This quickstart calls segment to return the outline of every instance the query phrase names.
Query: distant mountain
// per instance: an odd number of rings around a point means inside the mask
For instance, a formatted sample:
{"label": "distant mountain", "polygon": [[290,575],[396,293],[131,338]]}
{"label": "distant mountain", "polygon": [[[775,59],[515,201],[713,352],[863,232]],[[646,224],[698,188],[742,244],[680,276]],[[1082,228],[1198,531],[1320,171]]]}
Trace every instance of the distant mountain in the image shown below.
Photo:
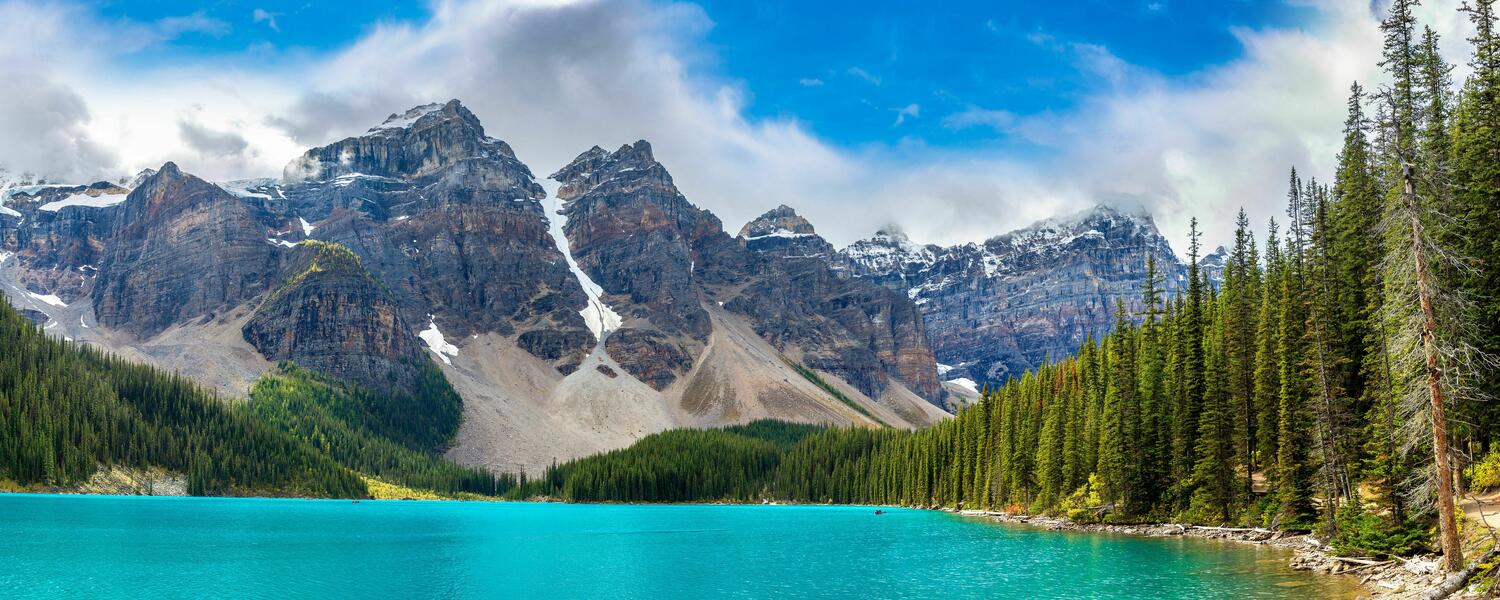
{"label": "distant mountain", "polygon": [[915,244],[897,229],[883,230],[838,252],[834,262],[850,277],[872,281],[907,295],[922,310],[929,340],[946,379],[963,387],[1002,382],[1038,365],[1048,357],[1059,358],[1076,350],[1087,338],[1107,331],[1114,324],[1117,299],[1125,302],[1129,310],[1137,310],[1148,257],[1154,257],[1165,290],[1170,294],[1182,284],[1186,271],[1149,215],[1132,213],[1101,205],[1067,217],[1044,220],[1022,229],[974,243],[949,247]]}
{"label": "distant mountain", "polygon": [[1223,246],[1218,246],[1215,250],[1199,259],[1198,264],[1203,276],[1213,288],[1218,289],[1223,284],[1226,266],[1230,258],[1230,250]]}

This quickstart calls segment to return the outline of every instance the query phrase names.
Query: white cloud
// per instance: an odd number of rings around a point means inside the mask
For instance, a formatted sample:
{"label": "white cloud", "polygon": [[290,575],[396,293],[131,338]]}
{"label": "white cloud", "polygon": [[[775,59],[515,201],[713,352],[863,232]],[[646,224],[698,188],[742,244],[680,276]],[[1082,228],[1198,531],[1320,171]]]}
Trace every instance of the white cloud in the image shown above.
{"label": "white cloud", "polygon": [[959,130],[975,127],[983,127],[992,129],[998,133],[1010,133],[1017,121],[1016,115],[1008,111],[987,109],[971,106],[962,111],[948,115],[942,119],[943,126],[950,129]]}
{"label": "white cloud", "polygon": [[799,80],[799,84],[805,87],[815,87],[824,85],[824,83],[821,79],[815,78],[802,78]]}
{"label": "white cloud", "polygon": [[[1034,33],[1035,42],[1058,50],[1101,84],[1075,110],[1014,116],[999,107],[971,107],[943,118],[945,128],[985,127],[1047,149],[1034,155],[930,147],[915,139],[888,146],[840,148],[818,138],[793,118],[749,118],[745,109],[751,95],[742,82],[704,76],[713,61],[703,37],[712,22],[694,5],[644,2],[517,0],[498,2],[447,0],[432,4],[433,17],[419,22],[381,22],[350,46],[331,55],[270,55],[198,65],[121,69],[116,57],[162,39],[152,24],[99,23],[77,7],[0,3],[0,68],[34,83],[27,94],[0,94],[0,163],[76,176],[89,171],[124,174],[169,160],[214,179],[272,175],[307,147],[361,132],[387,115],[417,104],[459,97],[539,175],[546,175],[595,143],[610,148],[645,137],[690,200],[719,214],[729,230],[782,202],[795,206],[837,245],[898,221],[918,241],[949,243],[977,240],[1052,214],[1102,200],[1151,208],[1179,248],[1191,215],[1204,221],[1210,247],[1227,240],[1235,208],[1244,204],[1259,226],[1280,213],[1287,167],[1324,177],[1332,171],[1348,84],[1378,79],[1379,32],[1365,0],[1307,0],[1317,18],[1296,28],[1236,31],[1245,55],[1229,63],[1170,80],[1121,60],[1106,49]],[[1455,62],[1463,62],[1463,20],[1451,13],[1458,0],[1439,0],[1423,7]],[[73,35],[80,25],[116,29],[116,36],[97,42]],[[845,73],[877,85],[881,78],[855,67]],[[897,112],[898,124],[920,112],[915,105]]]}
{"label": "white cloud", "polygon": [[202,10],[188,15],[169,17],[161,19],[156,22],[156,28],[164,38],[169,39],[177,37],[185,33],[198,33],[217,37],[221,37],[231,31],[231,27],[226,21],[207,16]]}
{"label": "white cloud", "polygon": [[878,86],[882,84],[882,79],[879,77],[860,67],[851,67],[846,70],[846,73],[865,81],[873,85]]}
{"label": "white cloud", "polygon": [[280,32],[279,25],[276,18],[283,15],[279,13],[273,13],[261,8],[255,8],[252,12],[252,18],[254,23],[260,23],[265,22],[268,27],[273,31]]}
{"label": "white cloud", "polygon": [[[65,82],[54,76],[58,71],[89,63],[94,58],[86,45],[64,45],[77,21],[85,16],[78,11],[60,9],[40,10],[28,4],[0,3],[0,81],[6,81],[8,91],[0,95],[0,168],[19,174],[32,174],[63,179],[88,177],[114,161],[112,153],[93,138],[88,129],[92,116],[83,97]],[[124,38],[143,35],[142,31],[121,31]],[[54,51],[60,47],[69,52]]]}
{"label": "white cloud", "polygon": [[893,126],[899,126],[903,124],[908,117],[915,118],[920,116],[920,105],[913,103],[897,109],[894,109],[897,114]]}

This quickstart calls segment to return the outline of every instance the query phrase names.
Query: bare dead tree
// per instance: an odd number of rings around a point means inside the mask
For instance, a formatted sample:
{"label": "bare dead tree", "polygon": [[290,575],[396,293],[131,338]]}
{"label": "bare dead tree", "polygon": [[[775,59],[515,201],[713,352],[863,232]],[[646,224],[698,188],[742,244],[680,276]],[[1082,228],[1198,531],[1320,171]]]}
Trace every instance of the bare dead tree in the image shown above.
{"label": "bare dead tree", "polygon": [[1430,442],[1434,468],[1419,470],[1416,491],[1420,498],[1435,495],[1440,529],[1440,543],[1448,571],[1463,569],[1462,552],[1458,538],[1448,426],[1447,407],[1457,402],[1478,400],[1482,396],[1472,384],[1476,372],[1495,366],[1495,361],[1468,343],[1475,329],[1466,317],[1467,303],[1459,290],[1447,288],[1433,264],[1440,263],[1457,271],[1473,267],[1439,244],[1427,231],[1427,225],[1445,219],[1436,203],[1418,198],[1415,168],[1408,163],[1402,166],[1402,191],[1389,201],[1383,225],[1387,243],[1384,315],[1392,330],[1392,379],[1400,394],[1404,426],[1404,452],[1422,451]]}

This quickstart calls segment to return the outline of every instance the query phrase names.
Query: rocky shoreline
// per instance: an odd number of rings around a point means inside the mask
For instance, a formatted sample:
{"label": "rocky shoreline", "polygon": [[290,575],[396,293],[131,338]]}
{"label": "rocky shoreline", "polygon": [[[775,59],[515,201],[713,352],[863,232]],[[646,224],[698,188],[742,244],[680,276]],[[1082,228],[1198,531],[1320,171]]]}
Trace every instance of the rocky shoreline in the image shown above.
{"label": "rocky shoreline", "polygon": [[[1193,537],[1276,547],[1294,552],[1288,564],[1294,569],[1329,575],[1343,575],[1357,578],[1369,598],[1386,599],[1403,599],[1426,598],[1426,593],[1444,581],[1437,555],[1383,561],[1332,556],[1329,546],[1311,534],[1293,534],[1260,528],[1238,528],[1208,527],[1178,524],[1094,524],[1076,523],[1064,518],[1021,515],[992,511],[961,510],[955,511],[958,515],[987,518],[1000,523],[1038,527],[1053,531],[1068,531],[1133,535],[1149,537]],[[1461,591],[1448,598],[1478,598]]]}

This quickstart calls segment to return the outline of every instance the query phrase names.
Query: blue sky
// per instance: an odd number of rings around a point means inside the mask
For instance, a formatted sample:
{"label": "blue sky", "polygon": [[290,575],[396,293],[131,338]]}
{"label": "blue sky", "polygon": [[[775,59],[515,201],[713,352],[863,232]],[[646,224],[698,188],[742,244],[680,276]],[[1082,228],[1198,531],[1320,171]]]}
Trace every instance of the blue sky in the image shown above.
{"label": "blue sky", "polygon": [[[1286,3],[1245,0],[1189,1],[1154,0],[1053,2],[950,2],[935,6],[907,1],[831,2],[708,0],[697,3],[710,23],[693,58],[700,71],[741,82],[750,97],[745,109],[749,117],[799,120],[813,133],[842,146],[913,143],[950,148],[998,145],[1019,153],[1037,149],[1015,142],[987,121],[1000,111],[1020,116],[1068,110],[1112,83],[1080,64],[1073,48],[1080,45],[1102,48],[1123,62],[1169,77],[1189,77],[1209,66],[1234,60],[1243,52],[1232,28],[1296,27],[1313,12]],[[137,66],[262,56],[272,49],[283,57],[337,52],[383,22],[419,22],[432,14],[427,2],[351,3],[264,0],[222,1],[191,5],[145,1],[116,1],[99,4],[99,15],[111,19],[178,24],[185,29],[174,38],[131,55],[126,63]],[[961,115],[976,109],[990,116],[965,120]]]}
{"label": "blue sky", "polygon": [[[1352,81],[1379,85],[1379,17],[1368,0],[1165,0],[925,3],[878,0],[859,2],[596,0],[434,0],[383,4],[261,0],[184,3],[88,0],[0,0],[0,75],[24,92],[0,97],[0,168],[64,179],[117,177],[170,160],[211,180],[276,176],[305,149],[364,131],[387,115],[421,103],[459,98],[541,178],[594,144],[610,148],[647,138],[690,200],[717,213],[730,230],[783,202],[797,209],[840,246],[895,223],[918,241],[948,244],[977,241],[1046,217],[1103,203],[1149,211],[1178,247],[1193,216],[1205,225],[1209,246],[1228,240],[1235,210],[1243,206],[1257,224],[1280,213],[1286,169],[1327,177],[1338,148],[1346,90]],[[1427,0],[1418,17],[1439,30],[1451,62],[1465,63],[1465,24],[1454,0]]]}
{"label": "blue sky", "polygon": [[[907,1],[812,3],[782,0],[755,2],[712,0],[703,4],[715,27],[707,37],[722,60],[722,70],[747,81],[755,96],[750,111],[761,116],[791,116],[805,121],[814,132],[848,144],[892,142],[905,137],[939,145],[986,143],[996,138],[993,128],[959,126],[943,118],[976,107],[1025,115],[1047,111],[1066,111],[1109,82],[1079,67],[1066,48],[1074,44],[1095,45],[1132,64],[1170,76],[1188,76],[1206,66],[1234,59],[1242,49],[1229,31],[1232,26],[1257,28],[1293,24],[1300,11],[1280,3],[1231,0],[1168,3],[1152,1],[1006,2],[947,3],[939,6]],[[901,109],[916,104],[918,115],[896,122]]]}

